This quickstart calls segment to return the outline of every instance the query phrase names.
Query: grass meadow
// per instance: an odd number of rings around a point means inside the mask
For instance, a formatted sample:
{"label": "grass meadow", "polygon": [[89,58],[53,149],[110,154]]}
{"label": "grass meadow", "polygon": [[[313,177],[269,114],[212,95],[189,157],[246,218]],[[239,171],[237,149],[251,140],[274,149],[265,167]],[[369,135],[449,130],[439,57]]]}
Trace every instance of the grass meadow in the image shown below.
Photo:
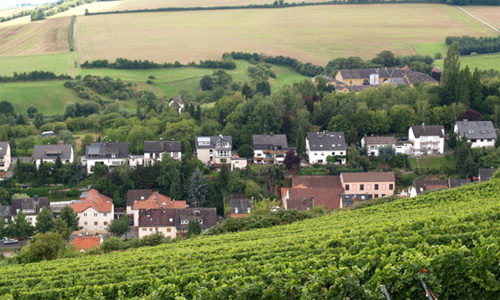
{"label": "grass meadow", "polygon": [[449,163],[446,157],[411,157],[413,158],[409,158],[410,168],[413,170],[421,169],[422,170],[427,170],[436,169],[438,170],[444,167]]}

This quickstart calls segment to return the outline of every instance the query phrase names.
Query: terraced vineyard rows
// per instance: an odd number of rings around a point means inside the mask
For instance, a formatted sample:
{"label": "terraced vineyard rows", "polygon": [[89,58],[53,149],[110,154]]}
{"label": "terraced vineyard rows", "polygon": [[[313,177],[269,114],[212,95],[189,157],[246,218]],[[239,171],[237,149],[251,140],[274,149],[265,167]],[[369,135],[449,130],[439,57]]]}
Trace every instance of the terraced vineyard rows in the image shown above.
{"label": "terraced vineyard rows", "polygon": [[475,184],[456,189],[434,193],[413,199],[401,200],[360,209],[335,213],[331,215],[288,225],[233,234],[202,237],[177,243],[105,255],[66,259],[26,265],[0,267],[0,298],[31,299],[50,299],[67,298],[92,299],[96,298],[115,299],[133,298],[172,299],[179,297],[203,299],[295,299],[340,299],[348,296],[354,299],[381,299],[380,284],[385,284],[394,299],[424,299],[424,293],[418,279],[418,272],[424,268],[430,270],[423,278],[439,299],[500,299],[500,180],[495,180],[485,183]]}

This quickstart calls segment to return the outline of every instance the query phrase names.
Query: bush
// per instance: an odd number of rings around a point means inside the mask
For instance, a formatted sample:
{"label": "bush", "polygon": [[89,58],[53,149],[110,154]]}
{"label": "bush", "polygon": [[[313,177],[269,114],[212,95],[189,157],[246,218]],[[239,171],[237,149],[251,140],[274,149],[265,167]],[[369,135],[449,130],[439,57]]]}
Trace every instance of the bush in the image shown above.
{"label": "bush", "polygon": [[166,242],[167,240],[164,235],[160,232],[159,232],[143,237],[141,240],[141,244],[144,246],[154,246],[159,245]]}
{"label": "bush", "polygon": [[101,243],[100,249],[105,252],[117,251],[118,250],[124,250],[128,248],[126,242],[121,239],[122,238],[116,237],[110,237],[106,239],[105,239],[102,244]]}
{"label": "bush", "polygon": [[61,255],[64,249],[64,239],[59,233],[48,232],[43,234],[37,234],[30,242],[28,246],[24,247],[20,253],[16,256],[16,260],[21,263],[27,263],[36,262],[44,260],[49,260],[57,258]]}

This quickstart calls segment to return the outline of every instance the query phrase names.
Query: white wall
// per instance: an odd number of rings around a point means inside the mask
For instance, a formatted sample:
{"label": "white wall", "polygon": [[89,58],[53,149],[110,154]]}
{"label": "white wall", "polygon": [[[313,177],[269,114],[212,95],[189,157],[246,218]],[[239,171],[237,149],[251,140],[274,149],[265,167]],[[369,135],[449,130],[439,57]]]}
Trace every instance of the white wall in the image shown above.
{"label": "white wall", "polygon": [[[83,212],[78,214],[79,220],[79,226],[83,228],[83,230],[92,231],[106,231],[108,226],[114,218],[114,208],[112,208],[111,212],[105,213],[101,213],[90,207]],[[97,222],[97,225],[94,223]]]}
{"label": "white wall", "polygon": [[126,163],[127,159],[111,159],[113,158],[107,159],[86,159],[82,158],[82,164],[86,166],[88,175],[93,173],[92,169],[96,164],[101,163],[105,165],[109,168],[110,167],[118,166]]}
{"label": "white wall", "polygon": [[227,155],[223,156],[221,156],[219,152],[214,149],[197,149],[197,156],[199,160],[206,164],[212,163],[219,164],[225,159],[226,163],[230,163],[231,155],[231,150],[227,151]]}
{"label": "white wall", "polygon": [[[444,138],[437,136],[421,136],[418,138],[416,138],[411,127],[410,126],[409,133],[409,141],[413,142],[412,153],[410,154],[417,156],[436,153],[439,154],[444,154]],[[432,142],[436,144],[429,144],[427,143]]]}
{"label": "white wall", "polygon": [[155,233],[160,232],[166,237],[172,239],[176,238],[177,234],[177,231],[175,226],[166,226],[164,227],[139,227],[138,230],[138,237],[141,238]]}
{"label": "white wall", "polygon": [[4,165],[3,167],[0,167],[0,171],[5,172],[7,172],[10,166],[11,162],[11,155],[10,146],[8,143],[7,146],[6,153],[3,159]]}

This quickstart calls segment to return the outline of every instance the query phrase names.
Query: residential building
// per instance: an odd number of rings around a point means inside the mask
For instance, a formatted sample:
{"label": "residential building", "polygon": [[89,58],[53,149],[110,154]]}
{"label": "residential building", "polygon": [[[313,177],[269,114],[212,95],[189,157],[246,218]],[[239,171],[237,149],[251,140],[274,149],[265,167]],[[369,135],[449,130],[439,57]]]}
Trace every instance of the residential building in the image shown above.
{"label": "residential building", "polygon": [[395,189],[395,176],[394,172],[348,172],[340,174],[340,179],[343,189],[343,195],[369,195],[373,198],[376,198],[388,196],[393,196]]}
{"label": "residential building", "polygon": [[95,248],[99,248],[103,240],[102,236],[98,235],[92,236],[79,235],[74,238],[71,242],[72,245],[75,251],[82,252],[84,252]]}
{"label": "residential building", "polygon": [[195,142],[195,146],[198,159],[207,165],[215,165],[228,164],[231,162],[232,150],[232,136],[226,136],[220,135],[218,136],[202,136],[196,137]]}
{"label": "residential building", "polygon": [[150,164],[157,161],[161,161],[165,155],[177,160],[181,160],[182,155],[181,154],[181,149],[182,149],[180,141],[144,141],[144,164]]}
{"label": "residential building", "polygon": [[45,207],[50,209],[49,203],[49,199],[46,197],[40,197],[36,196],[32,198],[15,198],[11,200],[10,210],[10,214],[12,218],[17,215],[21,210],[26,217],[26,219],[31,225],[36,226],[36,218],[41,210]]}
{"label": "residential building", "polygon": [[157,208],[153,209],[140,209],[138,215],[138,237],[142,238],[145,236],[160,232],[166,237],[170,239],[174,239],[177,235],[177,231],[175,219],[176,215],[176,209],[166,208]]}
{"label": "residential building", "polygon": [[472,121],[464,120],[462,121],[457,121],[454,126],[454,132],[457,136],[458,139],[464,139],[471,144],[471,148],[494,147],[497,137],[492,121]]}
{"label": "residential building", "polygon": [[7,172],[11,164],[11,155],[10,144],[7,142],[0,142],[0,172]]}
{"label": "residential building", "polygon": [[226,200],[227,205],[229,206],[229,211],[230,209],[229,215],[231,218],[235,218],[244,217],[250,214],[251,212],[252,205],[253,201],[243,195],[239,194],[231,194]]}
{"label": "residential building", "polygon": [[396,146],[397,142],[395,138],[392,136],[366,136],[368,137],[363,137],[361,140],[361,147],[366,148],[368,156],[379,156],[379,150],[380,148],[389,146],[396,150]]}
{"label": "residential building", "polygon": [[231,171],[235,170],[236,169],[242,169],[246,168],[248,164],[248,160],[247,158],[243,158],[236,155],[232,155],[230,163],[231,163]]}
{"label": "residential building", "polygon": [[323,131],[321,132],[311,132],[307,133],[306,142],[306,151],[310,164],[327,164],[327,156],[333,156],[336,164],[346,164],[347,146],[345,141],[344,132],[333,132]]}
{"label": "residential building", "polygon": [[202,230],[206,230],[216,225],[217,223],[217,219],[216,208],[207,208],[198,207],[194,208],[176,209],[176,226],[178,235],[186,236],[188,232],[189,221],[197,221],[201,226]]}
{"label": "residential building", "polygon": [[176,209],[181,209],[186,208],[186,201],[182,200],[174,200],[167,196],[161,194],[157,192],[153,192],[147,199],[143,200],[135,200],[130,211],[133,216],[134,226],[138,226],[136,225],[139,224],[139,211],[142,209],[157,209],[161,208]]}
{"label": "residential building", "polygon": [[33,154],[32,158],[35,163],[37,168],[38,168],[41,162],[48,163],[55,163],[58,157],[63,164],[74,163],[74,153],[72,145],[59,144],[61,145],[35,145]]}
{"label": "residential building", "polygon": [[100,193],[96,189],[92,189],[88,192],[81,196],[80,200],[75,201],[69,205],[79,217],[79,226],[85,231],[95,231],[100,232],[107,231],[107,228],[114,218],[114,205],[112,199]]}
{"label": "residential building", "polygon": [[412,143],[411,154],[417,156],[435,154],[444,154],[444,149],[445,135],[444,126],[440,125],[427,125],[423,124],[418,126],[413,126],[409,128],[409,135],[408,133],[409,141]]}
{"label": "residential building", "polygon": [[281,198],[283,206],[286,209],[308,210],[315,207],[319,207],[330,210],[342,208],[340,198],[343,191],[339,176],[292,176],[292,186],[289,188],[281,188]]}
{"label": "residential building", "polygon": [[127,194],[126,205],[126,214],[130,217],[132,221],[132,225],[134,225],[133,222],[134,217],[133,206],[135,201],[144,201],[150,197],[153,193],[153,189],[130,189],[132,190],[128,190]]}
{"label": "residential building", "polygon": [[82,163],[87,169],[87,173],[89,174],[93,173],[93,167],[97,164],[103,164],[109,168],[114,167],[125,164],[127,162],[129,155],[129,147],[127,143],[101,142],[97,142],[86,146],[86,151],[85,156],[81,158]]}
{"label": "residential building", "polygon": [[493,176],[496,171],[496,169],[492,168],[487,169],[485,168],[480,168],[478,171],[478,180],[481,182],[490,180]]}
{"label": "residential building", "polygon": [[336,87],[338,86],[340,89],[344,88],[364,86],[370,86],[375,87],[384,84],[390,84],[394,86],[405,85],[413,86],[416,82],[428,82],[436,85],[439,81],[424,73],[412,71],[407,67],[403,68],[377,68],[355,69],[342,69],[338,71],[335,77]]}
{"label": "residential building", "polygon": [[180,114],[185,110],[185,104],[181,97],[179,96],[170,99],[169,104],[170,107],[174,107],[176,111]]}
{"label": "residential building", "polygon": [[409,192],[410,197],[415,197],[429,191],[432,191],[452,188],[462,186],[472,182],[468,179],[454,179],[451,178],[443,180],[427,180],[415,179],[411,188]]}
{"label": "residential building", "polygon": [[285,158],[286,154],[288,150],[287,138],[285,134],[265,134],[263,135],[253,135],[253,149],[254,155],[253,159],[254,163],[259,164],[282,164]]}

